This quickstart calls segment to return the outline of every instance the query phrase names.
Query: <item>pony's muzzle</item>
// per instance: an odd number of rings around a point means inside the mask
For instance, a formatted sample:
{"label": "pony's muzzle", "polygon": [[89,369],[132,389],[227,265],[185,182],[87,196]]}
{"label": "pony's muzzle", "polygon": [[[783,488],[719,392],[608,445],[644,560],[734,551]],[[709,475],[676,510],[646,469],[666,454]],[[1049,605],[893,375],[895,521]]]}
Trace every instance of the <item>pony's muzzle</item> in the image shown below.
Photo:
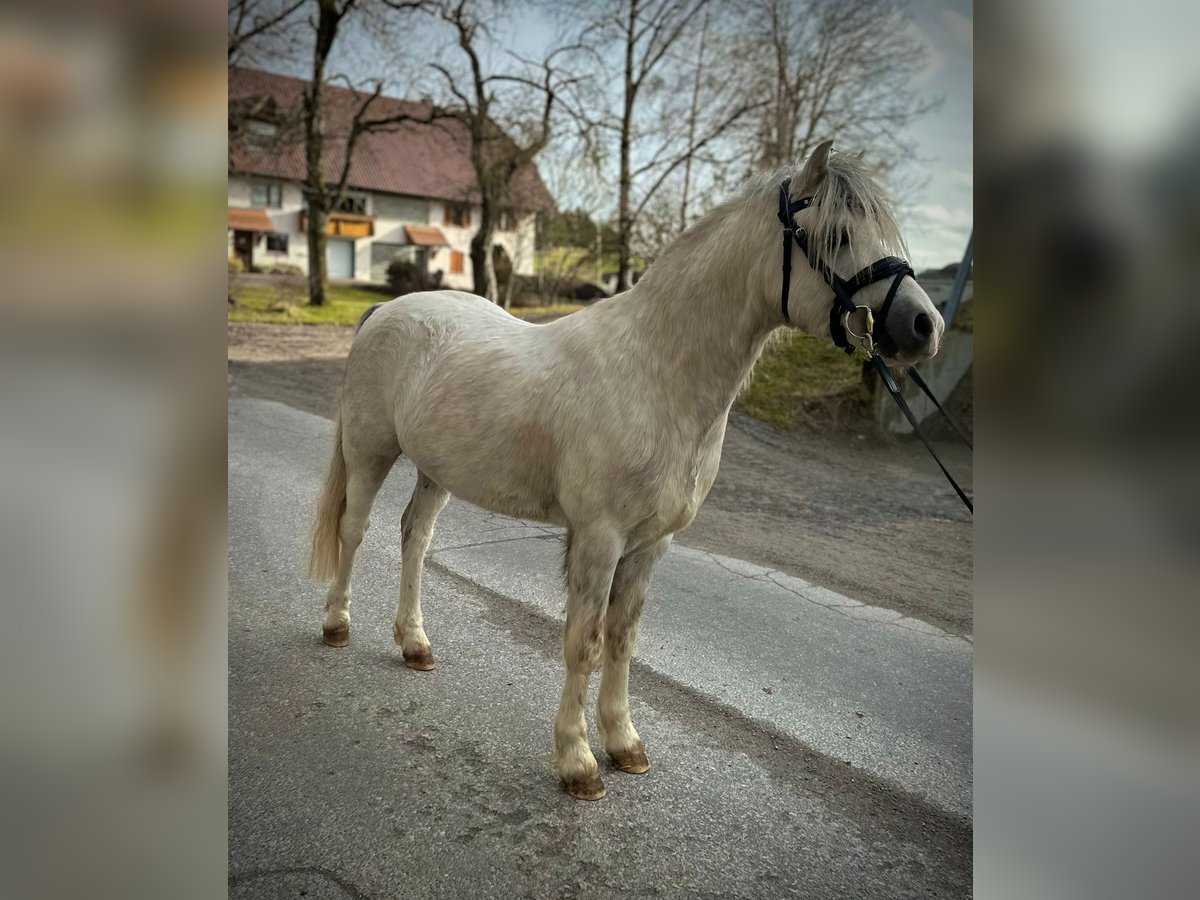
{"label": "pony's muzzle", "polygon": [[944,321],[939,313],[925,297],[913,297],[903,299],[897,298],[886,323],[887,336],[898,352],[908,359],[927,358],[936,354],[944,328]]}

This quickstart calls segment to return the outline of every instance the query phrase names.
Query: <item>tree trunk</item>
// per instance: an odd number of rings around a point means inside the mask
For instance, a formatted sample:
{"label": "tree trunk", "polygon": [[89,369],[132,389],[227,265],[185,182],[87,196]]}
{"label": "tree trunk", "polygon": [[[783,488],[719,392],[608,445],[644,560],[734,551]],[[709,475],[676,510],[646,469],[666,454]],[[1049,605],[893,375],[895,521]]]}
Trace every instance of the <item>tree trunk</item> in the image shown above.
{"label": "tree trunk", "polygon": [[326,63],[334,41],[342,15],[333,0],[320,0],[314,49],[311,81],[304,99],[304,115],[306,163],[306,195],[308,203],[308,226],[307,230],[309,302],[314,306],[324,305],[326,298],[325,288],[327,279],[325,230],[328,211],[328,195],[323,166],[322,102]]}
{"label": "tree trunk", "polygon": [[309,259],[308,276],[309,304],[315,306],[325,305],[326,297],[327,268],[326,251],[327,243],[326,226],[327,216],[324,209],[317,209],[310,197],[307,221],[307,243]]}
{"label": "tree trunk", "polygon": [[630,286],[630,278],[632,223],[630,204],[631,182],[631,137],[636,88],[633,76],[638,5],[637,0],[631,0],[626,36],[624,83],[624,105],[621,125],[618,224],[618,267],[616,293],[628,290]]}
{"label": "tree trunk", "polygon": [[497,303],[499,296],[492,256],[494,225],[490,212],[490,204],[484,202],[481,207],[480,225],[471,242],[470,256],[472,264],[473,289],[475,293]]}

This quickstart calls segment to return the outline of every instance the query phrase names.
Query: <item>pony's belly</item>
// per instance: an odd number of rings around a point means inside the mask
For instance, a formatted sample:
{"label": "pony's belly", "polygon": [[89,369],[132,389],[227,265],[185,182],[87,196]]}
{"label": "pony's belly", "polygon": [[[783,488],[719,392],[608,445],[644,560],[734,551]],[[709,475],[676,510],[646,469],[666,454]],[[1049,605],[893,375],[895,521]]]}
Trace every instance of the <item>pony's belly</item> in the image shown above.
{"label": "pony's belly", "polygon": [[492,491],[472,491],[469,486],[459,490],[446,487],[453,495],[488,511],[518,519],[529,520],[547,524],[562,526],[567,524],[562,510],[555,502],[532,496]]}
{"label": "pony's belly", "polygon": [[535,469],[508,461],[507,465],[495,459],[457,456],[453,458],[436,450],[417,447],[406,453],[417,468],[457,498],[494,513],[556,525],[565,525],[565,518],[562,509],[549,489],[549,479]]}

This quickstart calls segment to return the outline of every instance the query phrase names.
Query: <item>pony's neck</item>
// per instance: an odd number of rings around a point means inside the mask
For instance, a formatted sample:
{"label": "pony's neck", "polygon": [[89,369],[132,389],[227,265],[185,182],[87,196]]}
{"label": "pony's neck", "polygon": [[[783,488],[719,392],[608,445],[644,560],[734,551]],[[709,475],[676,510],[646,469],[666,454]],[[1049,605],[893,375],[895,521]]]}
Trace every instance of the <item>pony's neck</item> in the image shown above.
{"label": "pony's neck", "polygon": [[[764,301],[768,284],[777,283],[764,276],[762,262],[778,242],[778,229],[757,222],[755,212],[744,202],[725,206],[681,235],[648,270],[640,282],[618,300],[630,313],[638,341],[646,341],[653,356],[650,372],[670,401],[673,419],[687,419],[702,432],[725,415],[761,353],[768,335],[783,323],[780,310]],[[782,265],[772,257],[770,266]]]}

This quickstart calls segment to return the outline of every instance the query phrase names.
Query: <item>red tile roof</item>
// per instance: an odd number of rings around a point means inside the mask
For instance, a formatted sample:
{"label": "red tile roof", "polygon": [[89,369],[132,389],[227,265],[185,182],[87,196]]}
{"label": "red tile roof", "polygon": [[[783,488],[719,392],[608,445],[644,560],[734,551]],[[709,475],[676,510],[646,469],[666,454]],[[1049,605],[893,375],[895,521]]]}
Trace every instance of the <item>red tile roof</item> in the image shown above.
{"label": "red tile roof", "polygon": [[273,232],[275,229],[268,215],[260,209],[243,209],[230,207],[228,211],[228,227],[237,230],[244,230]]}
{"label": "red tile roof", "polygon": [[[354,188],[436,199],[479,202],[477,183],[469,156],[469,137],[463,124],[447,117],[432,124],[404,122],[391,131],[364,134],[357,143],[347,185]],[[229,67],[229,99],[231,112],[264,104],[284,117],[299,117],[307,81],[254,69]],[[305,153],[301,136],[264,146],[230,135],[229,172],[302,181],[305,177]],[[350,122],[366,95],[339,87],[327,87],[324,94],[328,138],[325,145],[324,162],[326,180],[336,181],[342,170],[345,141],[337,136],[347,134]],[[527,210],[553,210],[554,202],[533,165],[519,171],[512,181],[512,206]],[[427,117],[431,106],[382,96],[372,103],[370,116],[379,117],[403,113]]]}
{"label": "red tile roof", "polygon": [[437,227],[418,226],[408,225],[405,230],[409,244],[432,247],[450,246],[443,232]]}

